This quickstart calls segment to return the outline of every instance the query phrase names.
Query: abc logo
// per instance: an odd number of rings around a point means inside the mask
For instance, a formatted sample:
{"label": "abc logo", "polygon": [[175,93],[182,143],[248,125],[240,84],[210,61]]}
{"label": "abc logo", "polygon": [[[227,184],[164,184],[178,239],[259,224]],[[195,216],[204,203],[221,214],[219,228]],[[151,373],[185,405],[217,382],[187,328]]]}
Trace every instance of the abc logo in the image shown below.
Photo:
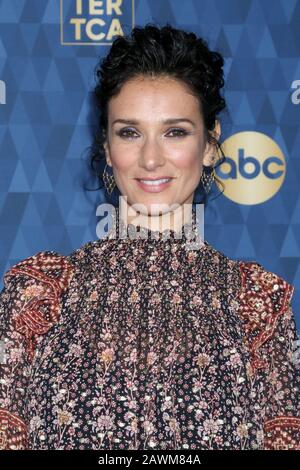
{"label": "abc logo", "polygon": [[286,162],[282,151],[274,140],[262,133],[258,132],[239,132],[228,138],[222,145],[223,150],[226,157],[226,161],[216,169],[216,173],[224,185],[224,195],[236,203],[249,205],[263,203],[275,195],[279,190],[284,180],[286,171]]}

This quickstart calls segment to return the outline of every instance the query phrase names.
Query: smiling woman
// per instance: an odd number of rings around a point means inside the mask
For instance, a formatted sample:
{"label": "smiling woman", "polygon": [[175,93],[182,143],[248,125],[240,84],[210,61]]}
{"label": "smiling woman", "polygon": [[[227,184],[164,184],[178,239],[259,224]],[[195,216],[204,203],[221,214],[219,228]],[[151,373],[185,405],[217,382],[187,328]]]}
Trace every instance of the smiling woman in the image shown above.
{"label": "smiling woman", "polygon": [[[197,202],[207,202],[213,182],[218,190],[223,186],[214,171],[225,159],[219,139],[221,131],[217,116],[225,107],[225,101],[220,92],[224,84],[222,56],[217,52],[210,51],[205,41],[194,34],[178,30],[167,25],[160,30],[151,24],[143,28],[135,27],[130,37],[120,37],[115,40],[108,55],[100,61],[95,70],[98,81],[95,90],[95,97],[100,109],[99,124],[91,150],[91,162],[102,187],[106,187],[108,196],[118,207],[120,195],[126,195],[128,204],[132,209],[136,203],[141,206],[139,221],[149,227],[148,213],[152,215],[151,226],[158,229],[163,223],[163,217],[154,217],[169,210],[162,208],[172,205],[180,206]],[[131,219],[126,211],[127,220],[136,219],[137,212],[132,212]]]}
{"label": "smiling woman", "polygon": [[[160,29],[149,25],[144,28],[135,28],[130,37],[118,37],[97,72],[96,98],[101,110],[98,130],[92,152],[93,163],[103,162],[114,174],[101,173],[108,196],[114,188],[127,199],[124,212],[116,208],[116,224],[107,237],[87,243],[67,256],[51,251],[40,252],[13,266],[4,276],[5,287],[0,296],[0,340],[4,351],[0,365],[0,449],[234,449],[300,449],[300,429],[299,370],[295,354],[297,336],[291,305],[294,286],[254,261],[232,260],[200,237],[198,216],[192,208],[199,185],[208,192],[214,177],[213,160],[219,149],[220,123],[216,116],[226,105],[219,92],[223,85],[223,58],[194,34],[175,29],[168,25]],[[189,207],[189,219],[183,224],[181,211]],[[126,211],[133,208],[133,218],[128,220]],[[130,237],[139,228],[139,236]]]}
{"label": "smiling woman", "polygon": [[[110,99],[107,138],[104,143],[107,164],[112,167],[116,184],[121,193],[127,197],[127,204],[132,207],[138,203],[144,216],[151,214],[151,227],[159,230],[160,224],[164,226],[162,218],[154,217],[161,212],[163,207],[168,208],[177,203],[182,208],[184,204],[192,204],[194,192],[201,177],[203,159],[207,166],[211,164],[210,156],[213,151],[210,145],[206,143],[203,122],[200,112],[198,99],[179,81],[167,78],[135,78],[125,83],[118,95]],[[129,110],[136,119],[126,118]],[[177,116],[172,120],[171,115]],[[157,222],[156,227],[153,220]]]}

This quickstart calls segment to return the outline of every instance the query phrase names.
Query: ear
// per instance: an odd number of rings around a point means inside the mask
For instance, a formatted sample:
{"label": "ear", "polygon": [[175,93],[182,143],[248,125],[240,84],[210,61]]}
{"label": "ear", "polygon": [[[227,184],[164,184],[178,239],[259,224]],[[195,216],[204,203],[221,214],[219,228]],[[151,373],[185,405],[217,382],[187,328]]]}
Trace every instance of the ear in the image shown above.
{"label": "ear", "polygon": [[[213,164],[215,160],[216,162],[216,145],[212,143],[208,142],[207,141],[204,154],[203,161],[203,165],[208,166],[214,165]],[[221,130],[220,121],[216,119],[214,130],[209,132],[214,136],[216,140],[219,140],[221,134]]]}
{"label": "ear", "polygon": [[105,152],[106,162],[108,166],[112,167],[112,162],[111,162],[109,146],[107,139],[105,138],[104,142],[103,143],[103,147]]}

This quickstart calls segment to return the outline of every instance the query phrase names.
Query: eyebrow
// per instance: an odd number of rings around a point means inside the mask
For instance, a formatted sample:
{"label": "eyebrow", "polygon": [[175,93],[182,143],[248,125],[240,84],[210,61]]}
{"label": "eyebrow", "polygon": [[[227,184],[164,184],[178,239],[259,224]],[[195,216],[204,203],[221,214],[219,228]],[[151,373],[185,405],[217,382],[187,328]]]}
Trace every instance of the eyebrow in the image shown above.
{"label": "eyebrow", "polygon": [[[187,122],[195,126],[195,123],[191,120],[187,118],[171,118],[161,121],[162,124],[175,124],[181,122]],[[117,119],[113,121],[112,125],[114,125],[116,123],[120,123],[130,125],[138,125],[139,123],[140,122],[134,119]]]}

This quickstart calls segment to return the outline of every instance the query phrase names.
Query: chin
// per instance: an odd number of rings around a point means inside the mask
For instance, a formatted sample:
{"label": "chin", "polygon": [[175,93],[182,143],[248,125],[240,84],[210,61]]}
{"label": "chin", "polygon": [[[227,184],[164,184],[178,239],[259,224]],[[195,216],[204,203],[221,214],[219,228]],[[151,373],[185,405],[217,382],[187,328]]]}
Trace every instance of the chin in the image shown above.
{"label": "chin", "polygon": [[[143,203],[146,209],[145,215],[150,215],[154,216],[161,215],[171,212],[176,209],[177,205],[174,208],[173,205],[175,203],[167,202],[153,202],[149,203]],[[153,204],[153,207],[150,206]],[[155,208],[154,206],[155,203]]]}

